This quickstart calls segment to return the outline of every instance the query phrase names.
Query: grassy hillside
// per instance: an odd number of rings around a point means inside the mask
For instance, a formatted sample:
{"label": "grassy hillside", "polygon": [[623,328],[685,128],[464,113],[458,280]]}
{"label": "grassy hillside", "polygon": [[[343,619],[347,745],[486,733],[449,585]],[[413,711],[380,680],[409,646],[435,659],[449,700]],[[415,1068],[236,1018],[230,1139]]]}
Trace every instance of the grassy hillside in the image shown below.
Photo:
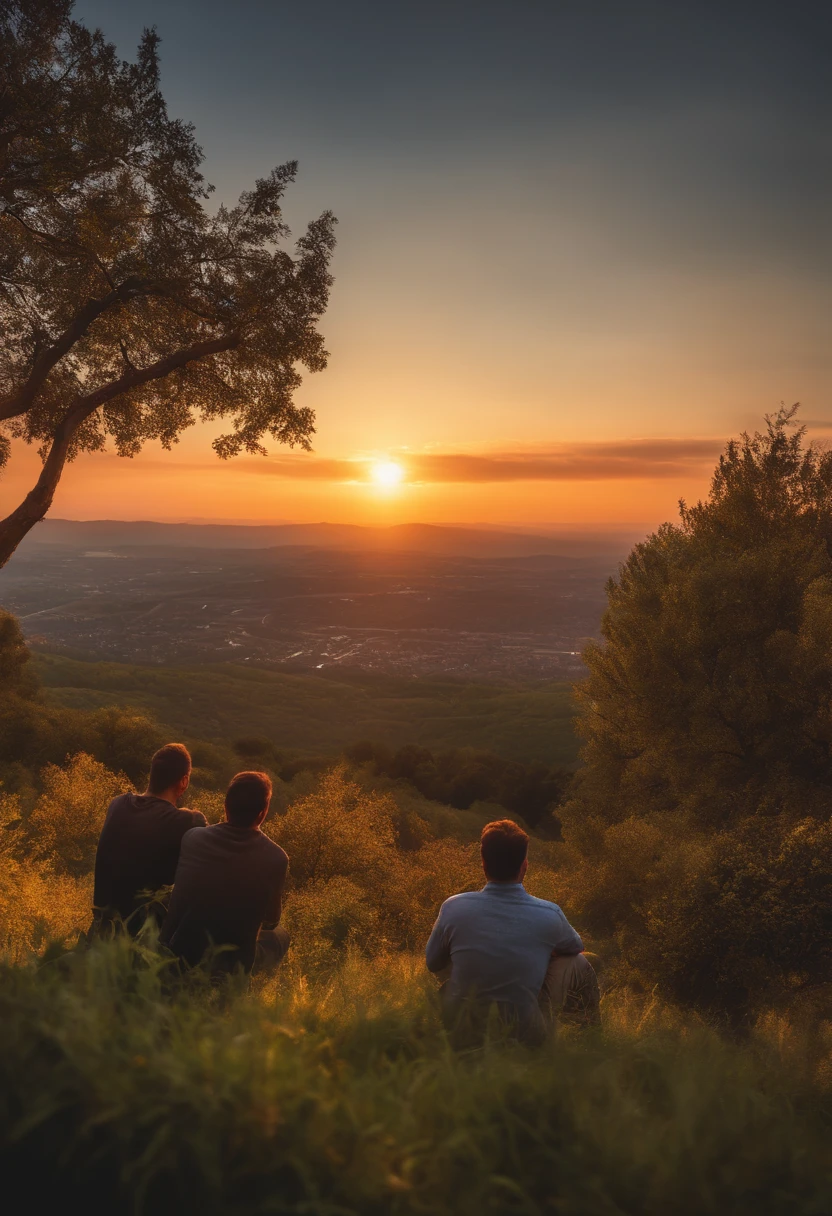
{"label": "grassy hillside", "polygon": [[242,736],[262,735],[284,748],[332,755],[360,739],[371,739],[395,748],[411,742],[432,748],[475,747],[521,761],[539,760],[569,768],[576,763],[577,745],[572,725],[571,685],[557,681],[538,685],[489,685],[448,680],[408,679],[341,672],[335,677],[293,675],[229,664],[200,668],[167,668],[107,663],[90,663],[48,654],[36,654],[35,665],[49,701],[68,708],[94,709],[113,705],[140,709],[177,733],[225,742]]}
{"label": "grassy hillside", "polygon": [[353,953],[333,981],[308,981],[286,967],[276,984],[222,999],[203,988],[171,992],[164,959],[119,942],[56,959],[50,966],[3,968],[0,1001],[4,1030],[0,1046],[0,1161],[8,1194],[25,1194],[29,1211],[237,1216],[266,1212],[312,1216],[544,1216],[714,1216],[808,1216],[831,1211],[828,1056],[774,1024],[744,1047],[622,997],[607,999],[605,1035],[562,1035],[558,1043],[539,1053],[494,1042],[477,1051],[450,1051],[420,959],[402,956],[366,960]]}

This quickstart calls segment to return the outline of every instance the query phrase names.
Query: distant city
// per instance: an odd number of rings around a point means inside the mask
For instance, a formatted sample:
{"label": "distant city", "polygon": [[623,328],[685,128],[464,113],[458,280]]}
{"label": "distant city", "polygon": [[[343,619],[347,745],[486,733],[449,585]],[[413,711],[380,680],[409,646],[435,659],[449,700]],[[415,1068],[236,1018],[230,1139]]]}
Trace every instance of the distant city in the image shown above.
{"label": "distant city", "polygon": [[[325,530],[315,543],[245,547],[263,538],[259,529],[183,529],[179,526],[77,524],[49,532],[22,548],[0,575],[0,602],[19,617],[30,645],[98,660],[187,665],[222,662],[262,665],[303,673],[345,667],[403,676],[445,675],[488,680],[573,679],[583,671],[580,653],[588,639],[598,636],[606,580],[623,554],[605,553],[597,542],[562,544],[570,553],[534,553],[535,537],[435,528],[379,539],[379,530],[352,530],[347,548]],[[481,554],[446,552],[448,548],[469,548]],[[548,537],[537,545],[551,549],[557,543]],[[409,544],[402,552],[386,545]]]}

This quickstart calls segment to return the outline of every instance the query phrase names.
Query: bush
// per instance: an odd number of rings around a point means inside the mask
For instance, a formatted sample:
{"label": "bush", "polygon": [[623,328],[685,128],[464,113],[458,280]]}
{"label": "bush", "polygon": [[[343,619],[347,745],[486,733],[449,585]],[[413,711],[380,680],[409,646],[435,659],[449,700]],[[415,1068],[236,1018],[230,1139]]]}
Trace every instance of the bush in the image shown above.
{"label": "bush", "polygon": [[706,1009],[743,1012],[763,994],[769,1002],[827,982],[832,972],[832,824],[809,819],[795,825],[765,823],[715,837],[708,846],[698,848],[685,883],[667,883],[647,910],[645,939],[639,952],[642,969],[648,980],[652,978],[671,999]]}
{"label": "bush", "polygon": [[263,829],[285,848],[291,859],[291,880],[293,885],[302,887],[312,882],[323,882],[336,877],[357,877],[366,881],[376,880],[394,854],[395,834],[392,817],[396,807],[389,797],[368,793],[348,779],[342,766],[324,774],[315,792],[290,806],[283,817],[268,820]]}
{"label": "bush", "polygon": [[314,881],[293,895],[289,901],[283,921],[291,935],[293,961],[305,971],[316,973],[323,971],[334,972],[342,961],[345,951],[352,946],[370,958],[382,952],[387,944],[382,935],[379,912],[375,901],[368,900],[366,890],[348,878],[339,877]]}
{"label": "bush", "polygon": [[57,874],[48,863],[35,861],[31,856],[18,857],[23,835],[22,810],[18,796],[0,793],[0,957],[20,964],[52,942],[66,942],[74,937],[91,922],[92,879],[79,881],[64,874]]}
{"label": "bush", "polygon": [[338,949],[350,944],[369,952],[423,947],[444,898],[483,880],[474,847],[425,837],[425,824],[417,848],[409,838],[407,850],[400,848],[394,820],[399,811],[390,795],[368,792],[340,766],[324,774],[314,792],[292,804],[283,816],[268,820],[263,829],[284,848],[290,856],[290,886],[284,916],[299,950],[318,967],[338,963]]}
{"label": "bush", "polygon": [[43,792],[25,823],[25,851],[30,856],[47,862],[56,873],[80,878],[93,870],[97,845],[107,808],[112,799],[132,788],[124,775],[113,773],[86,753],[79,753],[62,768],[50,764],[43,773]]}

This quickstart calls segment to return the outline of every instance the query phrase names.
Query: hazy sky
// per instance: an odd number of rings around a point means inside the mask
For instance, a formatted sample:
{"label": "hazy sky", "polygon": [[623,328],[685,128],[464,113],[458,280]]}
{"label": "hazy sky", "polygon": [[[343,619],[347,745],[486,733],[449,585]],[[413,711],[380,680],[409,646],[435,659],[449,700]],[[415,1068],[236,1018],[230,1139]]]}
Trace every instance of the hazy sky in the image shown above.
{"label": "hazy sky", "polygon": [[[153,450],[127,468],[114,457],[92,457],[67,471],[53,514],[94,516],[546,522],[626,520],[653,523],[671,515],[676,498],[702,493],[720,441],[786,400],[802,400],[806,418],[832,423],[832,3],[789,1],[578,0],[265,3],[252,0],[80,0],[75,11],[131,56],[143,25],[156,24],[162,37],[163,86],[172,113],[194,121],[217,199],[231,199],[275,164],[297,157],[301,171],[286,208],[294,230],[328,206],[339,216],[335,293],[323,327],[332,356],[328,371],[308,378],[299,398],[318,412],[316,459],[290,460],[215,462],[208,432],[192,431],[172,458]],[[358,485],[372,456],[401,461],[406,483],[394,491]],[[25,485],[29,463],[3,488],[3,503]]]}

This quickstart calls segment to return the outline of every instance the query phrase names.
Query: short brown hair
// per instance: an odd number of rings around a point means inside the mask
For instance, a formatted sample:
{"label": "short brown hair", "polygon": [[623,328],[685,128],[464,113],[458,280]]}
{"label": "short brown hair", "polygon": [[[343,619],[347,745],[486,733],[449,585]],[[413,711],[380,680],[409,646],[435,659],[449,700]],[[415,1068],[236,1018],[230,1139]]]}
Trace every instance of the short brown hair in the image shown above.
{"label": "short brown hair", "polygon": [[529,836],[515,823],[508,818],[488,823],[483,829],[481,839],[481,851],[486,877],[495,881],[510,881],[516,877],[527,855]]}
{"label": "short brown hair", "polygon": [[170,789],[191,772],[192,766],[191,757],[186,747],[180,743],[170,743],[157,750],[151,760],[148,788],[150,793],[158,795]]}
{"label": "short brown hair", "polygon": [[234,776],[227,790],[225,798],[225,808],[228,821],[236,826],[252,827],[268,805],[272,794],[272,783],[267,773],[252,771],[245,771]]}

